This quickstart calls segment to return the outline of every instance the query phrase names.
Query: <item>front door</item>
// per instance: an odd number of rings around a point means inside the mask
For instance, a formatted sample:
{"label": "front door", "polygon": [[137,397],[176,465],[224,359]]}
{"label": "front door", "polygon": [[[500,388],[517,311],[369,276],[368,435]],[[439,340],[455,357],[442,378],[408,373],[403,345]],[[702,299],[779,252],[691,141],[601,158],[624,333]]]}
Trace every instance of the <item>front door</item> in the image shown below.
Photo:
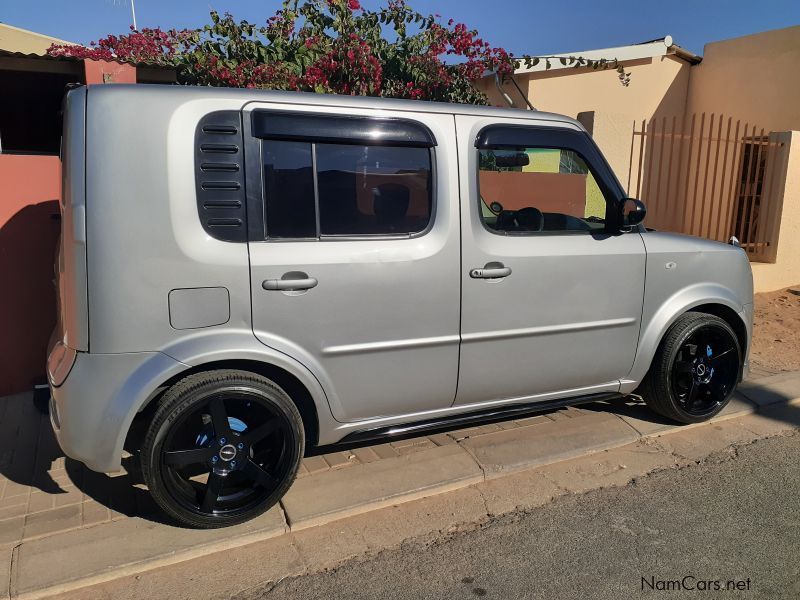
{"label": "front door", "polygon": [[458,188],[453,117],[409,112],[387,118],[377,111],[348,111],[331,107],[300,107],[296,105],[259,104],[245,111],[248,134],[248,199],[253,327],[255,335],[265,344],[288,353],[309,367],[325,388],[335,418],[342,423],[449,407],[454,399],[457,380],[460,286]]}
{"label": "front door", "polygon": [[463,241],[461,351],[457,405],[499,399],[526,398],[531,400],[616,389],[633,364],[638,338],[644,290],[645,250],[640,233],[609,230],[623,192],[588,135],[569,123],[530,125],[531,121],[509,121],[505,123],[467,116],[457,118],[462,190],[462,229]]}

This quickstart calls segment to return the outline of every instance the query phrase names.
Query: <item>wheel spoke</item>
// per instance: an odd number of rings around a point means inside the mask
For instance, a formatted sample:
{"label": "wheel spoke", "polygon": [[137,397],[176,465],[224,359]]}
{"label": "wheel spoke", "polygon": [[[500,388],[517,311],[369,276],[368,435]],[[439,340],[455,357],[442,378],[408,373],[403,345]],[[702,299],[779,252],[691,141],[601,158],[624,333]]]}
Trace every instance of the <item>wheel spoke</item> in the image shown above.
{"label": "wheel spoke", "polygon": [[714,362],[718,360],[722,357],[729,354],[729,353],[734,352],[735,349],[736,348],[732,347],[710,358],[710,362]]}
{"label": "wheel spoke", "polygon": [[687,361],[677,361],[675,364],[675,369],[676,373],[683,374],[690,374],[692,371],[692,363]]}
{"label": "wheel spoke", "polygon": [[721,381],[713,381],[709,383],[708,388],[710,392],[711,397],[715,403],[720,403],[724,400],[727,390],[727,386],[725,382]]}
{"label": "wheel spoke", "polygon": [[252,430],[246,430],[242,436],[245,443],[250,445],[254,444],[278,429],[280,422],[278,418],[273,418]]}
{"label": "wheel spoke", "polygon": [[216,505],[224,487],[225,480],[225,476],[216,473],[212,471],[209,475],[208,481],[206,485],[205,492],[201,503],[200,510],[203,512],[210,513]]}
{"label": "wheel spoke", "polygon": [[212,448],[199,448],[195,449],[169,451],[164,453],[164,459],[166,464],[170,466],[177,467],[206,462],[210,457],[212,453]]}
{"label": "wheel spoke", "polygon": [[243,470],[244,474],[251,478],[255,484],[265,488],[271,487],[277,484],[275,478],[264,469],[252,460],[249,459],[246,464]]}
{"label": "wheel spoke", "polygon": [[218,439],[224,437],[230,437],[230,430],[227,412],[225,408],[224,400],[221,398],[214,398],[209,405],[209,409],[215,434]]}
{"label": "wheel spoke", "polygon": [[685,404],[685,409],[690,412],[696,400],[697,390],[698,386],[694,380],[695,379],[691,379],[689,388],[686,395]]}

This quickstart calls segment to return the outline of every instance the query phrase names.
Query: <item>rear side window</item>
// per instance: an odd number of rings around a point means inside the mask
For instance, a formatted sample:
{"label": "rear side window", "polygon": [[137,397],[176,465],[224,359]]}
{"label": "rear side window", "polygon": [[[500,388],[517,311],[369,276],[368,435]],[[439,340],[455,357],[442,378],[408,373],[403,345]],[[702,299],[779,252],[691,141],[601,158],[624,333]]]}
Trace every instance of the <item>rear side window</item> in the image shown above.
{"label": "rear side window", "polygon": [[374,235],[409,234],[421,232],[427,227],[431,214],[431,159],[429,149],[375,146],[316,144],[316,171],[319,199],[320,235]]}
{"label": "rear side window", "polygon": [[[261,139],[262,147],[265,231],[266,239],[311,239],[323,237],[408,236],[425,231],[430,224],[433,208],[432,142],[414,139],[414,131],[403,130],[394,136],[391,127],[384,128],[388,133],[381,138],[381,120],[370,129],[365,125],[351,138],[343,136],[338,139],[341,120],[309,118],[311,134],[307,134],[300,123],[287,130],[280,121],[274,127],[274,136],[284,139]],[[272,133],[264,124],[264,138]],[[369,119],[358,119],[359,123],[370,123]],[[376,143],[370,143],[370,137],[379,138]],[[312,132],[321,136],[315,140]],[[299,139],[285,139],[293,136]]]}
{"label": "rear side window", "polygon": [[278,238],[304,238],[316,236],[316,214],[312,165],[312,145],[308,143],[291,141],[273,142],[263,143],[264,177],[264,194],[269,199],[266,205],[266,218],[270,226],[270,236]]}

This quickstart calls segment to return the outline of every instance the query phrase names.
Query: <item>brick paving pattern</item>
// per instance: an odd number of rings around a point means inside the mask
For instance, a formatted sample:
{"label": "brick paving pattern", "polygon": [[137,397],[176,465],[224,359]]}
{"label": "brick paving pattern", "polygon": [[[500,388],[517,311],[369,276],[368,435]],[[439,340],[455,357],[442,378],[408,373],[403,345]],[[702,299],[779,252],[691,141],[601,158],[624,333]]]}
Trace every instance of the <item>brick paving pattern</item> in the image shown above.
{"label": "brick paving pattern", "polygon": [[[0,398],[0,547],[69,530],[136,516],[157,520],[163,518],[151,499],[139,476],[135,458],[129,455],[123,458],[123,472],[111,475],[95,473],[77,462],[63,457],[52,432],[48,416],[40,413],[35,407],[30,392]],[[439,446],[454,444],[466,439],[508,429],[537,426],[592,414],[593,409],[570,407],[542,414],[368,446],[356,447],[307,456],[301,465],[297,478],[306,478],[335,469],[342,469],[404,455]],[[751,375],[752,380],[772,373],[759,370]]]}

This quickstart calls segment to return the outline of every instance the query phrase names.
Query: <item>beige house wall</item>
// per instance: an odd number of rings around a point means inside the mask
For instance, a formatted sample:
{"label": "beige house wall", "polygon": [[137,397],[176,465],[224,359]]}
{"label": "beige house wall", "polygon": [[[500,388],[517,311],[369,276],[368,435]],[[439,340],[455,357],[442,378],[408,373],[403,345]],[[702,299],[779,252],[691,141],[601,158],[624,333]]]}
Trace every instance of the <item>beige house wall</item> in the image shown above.
{"label": "beige house wall", "polygon": [[72,44],[63,40],[23,29],[0,23],[0,50],[30,54],[45,55],[48,48],[53,44]]}
{"label": "beige house wall", "polygon": [[704,112],[722,114],[753,123],[770,131],[800,130],[800,29],[800,25],[708,44],[704,48],[703,62],[691,68],[687,102],[687,114]]}
{"label": "beige house wall", "polygon": [[[577,118],[578,114],[586,111],[605,112],[627,116],[631,121],[651,118],[655,116],[680,116],[684,113],[689,79],[690,65],[685,61],[673,55],[631,61],[625,64],[626,71],[631,73],[630,85],[626,87],[621,84],[615,70],[574,69],[570,68],[516,75],[515,79],[522,90],[526,92],[532,104],[539,110],[558,113]],[[489,77],[481,81],[478,87],[488,95],[491,103],[497,106],[508,106],[496,88],[493,78]],[[501,86],[518,108],[527,108],[518,91],[510,81]]]}
{"label": "beige house wall", "polygon": [[630,177],[631,140],[633,129],[633,120],[630,115],[608,112],[585,111],[578,114],[577,118],[592,136],[595,141],[602,151],[607,161],[625,190],[631,196],[635,194],[637,180]]}
{"label": "beige house wall", "polygon": [[761,263],[752,263],[755,292],[773,291],[800,283],[800,130],[779,134],[788,145],[788,156],[786,161],[784,178],[778,177],[778,181],[783,180],[782,200],[781,221],[777,249],[777,258],[775,264]]}

